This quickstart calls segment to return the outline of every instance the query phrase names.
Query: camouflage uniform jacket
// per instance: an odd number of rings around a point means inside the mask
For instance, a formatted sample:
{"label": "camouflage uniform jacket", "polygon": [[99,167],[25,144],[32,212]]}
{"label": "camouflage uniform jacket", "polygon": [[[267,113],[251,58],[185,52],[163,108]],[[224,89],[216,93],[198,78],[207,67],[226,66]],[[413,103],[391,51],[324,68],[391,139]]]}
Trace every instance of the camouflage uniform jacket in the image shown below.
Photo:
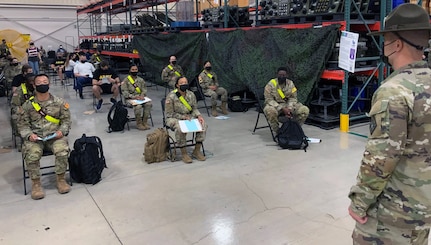
{"label": "camouflage uniform jacket", "polygon": [[[185,75],[181,67],[182,66],[176,65],[172,66],[172,65],[168,65],[163,69],[161,77],[162,81],[168,83],[171,81],[176,81],[174,80],[178,77],[180,77],[174,73],[177,72],[181,75],[179,76],[183,76]],[[169,67],[170,66],[173,68],[171,70]]]}
{"label": "camouflage uniform jacket", "polygon": [[193,92],[187,90],[185,95],[184,98],[188,103],[191,107],[192,109],[190,112],[186,107],[179,99],[175,92],[178,91],[175,89],[169,93],[166,99],[165,106],[166,115],[167,119],[172,118],[180,120],[184,120],[188,117],[192,118],[196,118],[200,115],[201,115],[197,107],[197,101],[195,96]]}
{"label": "camouflage uniform jacket", "polygon": [[[12,97],[11,102],[11,106],[14,113],[18,112],[17,108],[22,106],[28,99],[34,95],[34,92],[29,89],[28,88],[25,84],[24,82],[21,86],[17,87],[16,91],[15,92]],[[27,94],[24,94],[24,92],[22,86],[25,86],[27,91]]]}
{"label": "camouflage uniform jacket", "polygon": [[422,61],[410,64],[392,73],[382,84],[374,94],[372,100],[372,105],[369,115],[371,119],[370,126],[370,132],[357,178],[357,184],[350,189],[351,210],[362,217],[368,215],[375,217],[381,222],[398,227],[411,229],[420,226],[431,226],[431,99],[431,71],[428,67],[426,62]]}
{"label": "camouflage uniform jacket", "polygon": [[200,85],[201,86],[203,90],[205,90],[209,89],[209,86],[215,86],[219,87],[218,79],[216,74],[212,71],[209,71],[203,70],[198,77]]}
{"label": "camouflage uniform jacket", "polygon": [[138,76],[134,81],[136,86],[140,88],[141,93],[137,93],[136,89],[131,83],[128,78],[129,77],[124,78],[124,79],[121,86],[122,93],[125,99],[131,99],[136,96],[146,96],[147,92],[147,90],[144,79]]}
{"label": "camouflage uniform jacket", "polygon": [[57,97],[51,94],[49,100],[41,102],[37,100],[36,95],[33,100],[38,103],[44,112],[48,115],[60,120],[59,125],[49,121],[35,110],[30,100],[26,101],[23,105],[19,113],[19,119],[17,124],[20,134],[23,139],[28,139],[29,136],[34,133],[41,137],[45,137],[60,130],[64,136],[68,135],[71,125],[71,117],[69,109],[69,104],[65,102],[62,98]]}
{"label": "camouflage uniform jacket", "polygon": [[[278,83],[278,81],[276,77],[274,80],[276,81],[277,87],[273,84],[272,80],[268,82],[268,83],[265,87],[264,95],[265,99],[265,105],[267,106],[268,105],[276,108],[277,111],[279,111],[283,108],[287,106],[288,108],[292,110],[297,102],[297,90],[292,80],[287,79],[286,84],[282,89]],[[278,94],[277,88],[281,88],[281,89],[285,96],[284,100],[282,98],[279,93]]]}
{"label": "camouflage uniform jacket", "polygon": [[12,82],[14,77],[19,74],[21,73],[22,65],[12,66],[8,64],[8,65],[5,66],[5,70],[4,74],[6,79],[8,83],[10,83]]}

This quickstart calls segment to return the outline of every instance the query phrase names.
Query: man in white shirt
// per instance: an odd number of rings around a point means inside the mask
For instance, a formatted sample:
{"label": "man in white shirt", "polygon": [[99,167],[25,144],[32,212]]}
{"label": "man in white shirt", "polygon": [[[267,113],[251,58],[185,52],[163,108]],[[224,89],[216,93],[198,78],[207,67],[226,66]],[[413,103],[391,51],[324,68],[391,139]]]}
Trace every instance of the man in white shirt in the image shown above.
{"label": "man in white shirt", "polygon": [[79,55],[79,60],[74,67],[74,71],[73,71],[76,78],[76,85],[74,89],[79,91],[79,98],[83,99],[83,97],[82,90],[83,86],[91,86],[92,84],[93,72],[95,71],[95,67],[91,63],[87,62],[86,56],[84,52],[80,52]]}

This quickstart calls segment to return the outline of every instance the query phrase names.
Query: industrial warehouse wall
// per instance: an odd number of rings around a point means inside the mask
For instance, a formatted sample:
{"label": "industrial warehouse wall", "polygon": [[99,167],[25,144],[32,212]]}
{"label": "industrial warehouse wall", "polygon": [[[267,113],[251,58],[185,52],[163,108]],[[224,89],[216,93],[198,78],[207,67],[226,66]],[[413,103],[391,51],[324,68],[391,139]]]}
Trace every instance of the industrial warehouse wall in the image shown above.
{"label": "industrial warehouse wall", "polygon": [[78,34],[76,20],[76,6],[57,6],[35,5],[6,5],[0,4],[0,31],[6,29],[12,29],[22,34],[30,34],[31,39],[35,41],[35,43],[38,47],[41,45],[47,50],[56,50],[61,43],[68,51],[72,51],[78,44]]}

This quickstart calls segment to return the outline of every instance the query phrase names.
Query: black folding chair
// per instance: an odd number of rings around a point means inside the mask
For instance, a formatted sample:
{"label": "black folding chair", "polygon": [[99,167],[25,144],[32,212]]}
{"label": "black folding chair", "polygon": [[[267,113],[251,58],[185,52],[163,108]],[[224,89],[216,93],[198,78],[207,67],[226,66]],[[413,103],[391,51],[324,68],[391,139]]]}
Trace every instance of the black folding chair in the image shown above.
{"label": "black folding chair", "polygon": [[[255,124],[252,134],[255,134],[256,130],[265,128],[269,128],[274,142],[276,142],[276,139],[273,131],[265,114],[263,110],[265,101],[264,92],[265,86],[261,87],[262,86],[255,85],[252,92],[253,92],[256,98],[258,104],[257,109],[258,113]],[[266,121],[267,125],[263,126],[259,126],[258,127],[260,116],[262,113]]]}
{"label": "black folding chair", "polygon": [[203,101],[204,106],[199,106],[198,104],[198,109],[200,109],[205,108],[209,117],[210,117],[210,113],[209,110],[210,106],[207,105],[206,101],[206,97],[210,97],[204,95],[202,88],[199,83],[198,78],[197,76],[189,82],[189,88],[195,95],[197,101]]}
{"label": "black folding chair", "polygon": [[[30,177],[26,168],[24,158],[25,150],[22,146],[22,167],[23,177],[24,191],[24,195],[27,195],[27,187],[26,180],[30,178]],[[46,166],[42,166],[42,160],[41,158],[41,165],[40,169],[41,173],[41,176],[50,175],[54,175],[55,173],[55,164],[48,165]],[[54,155],[53,152],[48,150],[44,149],[42,154],[42,158],[44,157],[46,156],[50,156]],[[71,179],[69,175],[69,185],[71,186],[73,185]],[[66,173],[69,172],[69,167],[66,171]],[[45,171],[48,170],[50,171]]]}
{"label": "black folding chair", "polygon": [[[172,162],[176,160],[176,139],[172,138],[174,137],[169,136],[169,150],[169,155]],[[169,135],[169,131],[170,129],[173,133],[174,131],[174,129],[170,127],[166,124],[165,109],[165,104],[166,98],[162,98],[161,103],[163,117],[163,125],[166,130],[167,130],[168,134]],[[192,133],[192,138],[187,140],[186,141],[186,147],[190,146],[194,146],[196,145],[195,138],[195,132]],[[205,157],[205,151],[203,141],[202,144],[202,152]]]}

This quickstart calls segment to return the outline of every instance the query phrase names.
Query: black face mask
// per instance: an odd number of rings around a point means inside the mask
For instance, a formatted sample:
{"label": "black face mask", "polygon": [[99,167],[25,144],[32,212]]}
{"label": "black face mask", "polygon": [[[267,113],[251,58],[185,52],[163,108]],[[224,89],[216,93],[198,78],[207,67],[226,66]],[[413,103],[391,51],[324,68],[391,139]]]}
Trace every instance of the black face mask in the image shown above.
{"label": "black face mask", "polygon": [[392,65],[389,63],[389,56],[393,55],[393,54],[397,52],[395,51],[390,54],[386,56],[382,53],[380,56],[383,63],[384,61],[385,65],[390,66]]}
{"label": "black face mask", "polygon": [[395,51],[394,51],[390,54],[386,56],[384,54],[384,47],[385,47],[395,42],[396,40],[393,41],[383,46],[383,50],[381,54],[380,53],[380,57],[383,63],[384,61],[385,65],[390,66],[391,64],[390,65],[388,58],[389,60],[389,57],[395,53],[397,52]]}
{"label": "black face mask", "polygon": [[49,85],[47,84],[43,84],[41,85],[37,85],[36,87],[36,91],[40,93],[44,93],[48,92],[49,88]]}
{"label": "black face mask", "polygon": [[212,68],[213,67],[205,67],[205,70],[210,71]]}
{"label": "black face mask", "polygon": [[287,78],[285,77],[279,77],[277,78],[279,83],[283,83],[286,82]]}
{"label": "black face mask", "polygon": [[175,61],[170,62],[174,65],[178,62]]}
{"label": "black face mask", "polygon": [[130,72],[130,75],[133,76],[137,76],[138,72]]}
{"label": "black face mask", "polygon": [[184,85],[180,85],[179,88],[182,92],[186,92],[187,89],[189,89],[189,85],[187,84],[182,84]]}
{"label": "black face mask", "polygon": [[34,43],[30,43],[30,45],[34,45]]}
{"label": "black face mask", "polygon": [[81,60],[81,63],[85,63],[87,61],[85,60]]}
{"label": "black face mask", "polygon": [[18,63],[12,63],[9,65],[14,66],[18,66]]}

